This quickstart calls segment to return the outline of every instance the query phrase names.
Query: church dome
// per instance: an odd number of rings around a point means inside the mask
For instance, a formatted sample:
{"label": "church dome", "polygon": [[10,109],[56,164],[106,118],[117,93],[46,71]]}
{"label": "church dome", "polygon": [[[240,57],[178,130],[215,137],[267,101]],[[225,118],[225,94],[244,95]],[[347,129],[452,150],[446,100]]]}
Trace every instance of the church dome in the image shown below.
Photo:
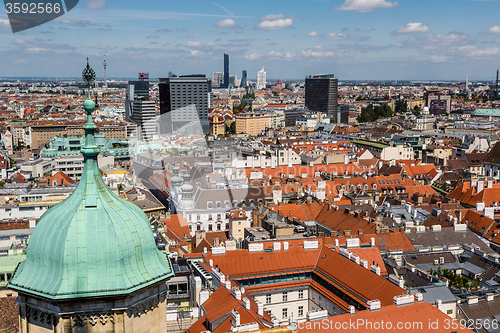
{"label": "church dome", "polygon": [[138,206],[119,197],[108,188],[102,179],[97,163],[97,156],[99,149],[95,144],[94,132],[96,127],[93,123],[91,113],[96,106],[92,101],[87,100],[83,105],[88,114],[85,126],[86,142],[81,151],[84,156],[84,169],[79,184],[73,193],[65,200],[49,209],[40,219],[30,238],[27,249],[26,260],[18,266],[9,284],[9,288],[51,299],[65,299],[100,296],[125,295],[164,280],[173,275],[172,265],[166,255],[157,249],[148,217]]}

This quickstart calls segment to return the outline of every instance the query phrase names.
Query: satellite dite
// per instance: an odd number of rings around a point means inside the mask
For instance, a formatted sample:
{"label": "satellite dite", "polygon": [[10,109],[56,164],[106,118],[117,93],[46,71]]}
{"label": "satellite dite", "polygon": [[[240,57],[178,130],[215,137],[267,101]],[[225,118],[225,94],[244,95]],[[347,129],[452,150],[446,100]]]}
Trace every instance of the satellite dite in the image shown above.
{"label": "satellite dite", "polygon": [[19,32],[45,23],[53,20],[63,15],[72,9],[78,4],[79,0],[33,0],[29,1],[23,0],[3,0],[13,33]]}

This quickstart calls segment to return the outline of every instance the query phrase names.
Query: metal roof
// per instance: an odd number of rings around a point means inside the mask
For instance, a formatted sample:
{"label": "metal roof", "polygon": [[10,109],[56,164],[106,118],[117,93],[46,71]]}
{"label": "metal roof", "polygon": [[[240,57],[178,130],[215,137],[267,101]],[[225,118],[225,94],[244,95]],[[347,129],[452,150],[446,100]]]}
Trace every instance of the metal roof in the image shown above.
{"label": "metal roof", "polygon": [[423,286],[425,287],[410,288],[411,294],[415,295],[418,293],[422,293],[424,300],[431,304],[435,304],[436,300],[440,300],[444,303],[449,303],[458,301],[457,299],[449,289],[448,287],[444,286]]}

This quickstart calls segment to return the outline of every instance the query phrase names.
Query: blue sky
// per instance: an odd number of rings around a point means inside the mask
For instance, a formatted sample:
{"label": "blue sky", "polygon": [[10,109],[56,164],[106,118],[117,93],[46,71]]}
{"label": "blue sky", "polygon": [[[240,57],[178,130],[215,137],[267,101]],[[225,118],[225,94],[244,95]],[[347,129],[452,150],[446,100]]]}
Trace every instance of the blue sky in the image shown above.
{"label": "blue sky", "polygon": [[103,75],[102,62],[105,52],[108,64],[108,77],[135,77],[138,72],[149,72],[151,77],[165,77],[169,71],[179,74],[203,73],[208,75],[213,71],[223,71],[223,52],[229,52],[231,56],[231,74],[241,75],[241,69],[247,69],[252,79],[264,65],[268,78],[299,79],[311,73],[333,73],[341,80],[409,79],[420,80],[464,80],[467,74],[471,80],[493,80],[500,65],[500,5],[498,0],[483,1],[461,0],[276,0],[230,1],[191,0],[177,1],[81,0],[79,4],[70,12],[51,22],[13,35],[8,24],[5,9],[0,10],[0,77],[15,76],[52,76],[57,77],[78,76],[88,56],[99,77]]}

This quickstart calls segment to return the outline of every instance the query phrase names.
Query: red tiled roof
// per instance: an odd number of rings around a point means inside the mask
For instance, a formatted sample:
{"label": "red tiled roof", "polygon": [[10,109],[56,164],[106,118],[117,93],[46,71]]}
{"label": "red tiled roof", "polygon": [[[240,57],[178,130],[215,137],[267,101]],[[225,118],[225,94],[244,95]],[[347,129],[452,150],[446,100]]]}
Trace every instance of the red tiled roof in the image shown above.
{"label": "red tiled roof", "polygon": [[[365,333],[380,332],[394,333],[399,332],[411,332],[428,333],[443,332],[472,333],[472,330],[463,327],[444,313],[432,305],[426,302],[419,303],[415,303],[403,306],[392,305],[384,306],[379,310],[375,311],[365,310],[357,312],[352,316],[348,313],[327,318],[329,319],[302,323],[298,325],[300,333],[349,332],[367,332]],[[436,323],[436,327],[429,327],[431,323]],[[354,326],[350,323],[359,323],[359,326]],[[379,327],[376,331],[373,327]],[[327,326],[325,330],[325,322]]]}
{"label": "red tiled roof", "polygon": [[225,274],[231,277],[239,277],[276,272],[293,271],[304,269],[313,269],[320,250],[305,250],[297,245],[290,244],[289,251],[279,251],[266,253],[260,252],[250,252],[246,250],[227,251],[225,255],[212,255],[211,252],[203,256],[207,263],[211,258],[214,264]]}
{"label": "red tiled roof", "polygon": [[161,222],[164,226],[164,229],[169,238],[175,241],[180,245],[183,246],[187,245],[187,238],[190,238],[190,231],[188,225],[188,221],[179,214],[172,214],[169,220],[161,220]]}
{"label": "red tiled roof", "polygon": [[293,217],[303,221],[308,221],[315,220],[318,215],[321,211],[323,207],[328,204],[322,203],[308,203],[306,204],[288,204],[275,206],[271,208],[275,213],[279,214],[280,210],[282,212],[282,216],[288,216],[290,213]]}
{"label": "red tiled roof", "polygon": [[382,306],[388,305],[392,304],[394,296],[403,294],[404,290],[392,284],[382,277],[371,272],[367,269],[353,262],[328,248],[324,247],[321,251],[320,256],[316,264],[316,270],[325,274],[358,295],[362,297],[366,300],[373,300],[377,299],[381,301]]}

